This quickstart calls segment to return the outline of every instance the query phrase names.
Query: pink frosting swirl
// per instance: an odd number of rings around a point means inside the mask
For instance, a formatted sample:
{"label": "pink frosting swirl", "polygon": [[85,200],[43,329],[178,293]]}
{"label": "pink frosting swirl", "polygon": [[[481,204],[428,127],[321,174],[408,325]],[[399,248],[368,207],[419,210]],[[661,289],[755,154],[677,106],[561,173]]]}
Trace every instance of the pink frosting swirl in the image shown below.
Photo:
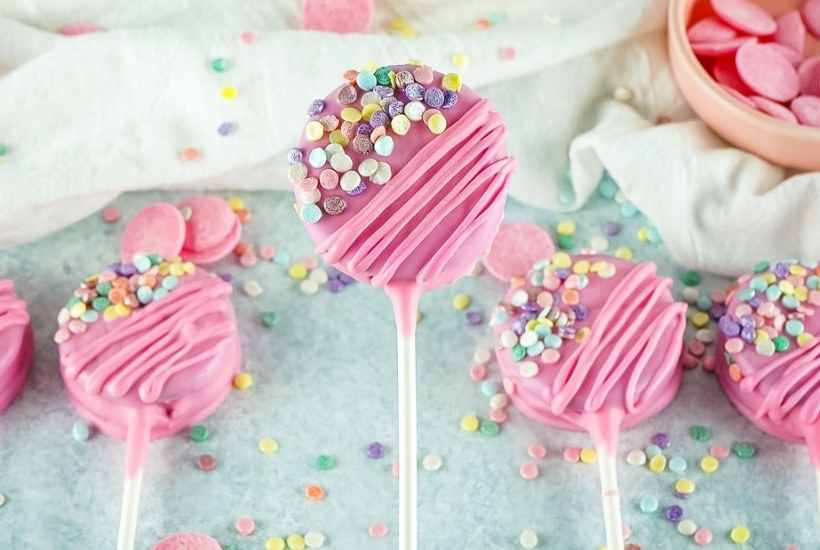
{"label": "pink frosting swirl", "polygon": [[5,409],[17,395],[25,382],[30,367],[33,351],[33,341],[30,320],[25,303],[17,297],[11,280],[0,280],[0,410]]}

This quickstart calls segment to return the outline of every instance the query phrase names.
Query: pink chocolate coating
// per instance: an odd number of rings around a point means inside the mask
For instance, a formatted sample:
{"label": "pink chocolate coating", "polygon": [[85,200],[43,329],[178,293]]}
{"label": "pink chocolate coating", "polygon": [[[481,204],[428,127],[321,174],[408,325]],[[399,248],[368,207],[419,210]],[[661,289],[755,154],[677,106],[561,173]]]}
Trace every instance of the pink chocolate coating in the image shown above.
{"label": "pink chocolate coating", "polygon": [[[813,341],[805,347],[799,347],[790,337],[791,345],[787,351],[769,356],[759,353],[754,344],[748,344],[739,352],[729,354],[724,351],[728,337],[720,330],[716,343],[717,354],[716,371],[720,383],[733,405],[757,427],[775,437],[792,442],[807,442],[814,466],[820,467],[820,385],[820,338],[815,337],[820,333],[820,315],[810,314],[803,319],[806,333],[815,335]],[[738,297],[737,292],[731,292],[726,299],[727,312],[731,315],[742,302]],[[749,282],[754,275],[744,275],[737,280],[742,287]],[[805,311],[816,311],[815,305],[800,306]],[[730,370],[730,361],[736,365],[735,375]]]}
{"label": "pink chocolate coating", "polygon": [[[505,151],[506,128],[501,118],[486,101],[464,86],[458,93],[458,102],[452,107],[438,109],[447,121],[447,129],[440,135],[433,135],[423,121],[414,122],[406,136],[395,135],[387,123],[387,133],[396,143],[392,154],[383,158],[372,152],[362,155],[348,145],[344,151],[353,159],[354,171],[366,157],[386,162],[392,167],[393,176],[385,185],[376,185],[365,179],[367,190],[359,196],[350,196],[340,189],[322,190],[322,196],[339,195],[348,203],[345,211],[338,215],[324,215],[318,223],[306,225],[308,233],[317,245],[317,251],[330,263],[358,280],[382,287],[390,283],[408,283],[427,289],[444,285],[468,273],[477,259],[487,252],[503,216],[507,185],[515,164]],[[315,119],[330,114],[338,116],[344,106],[336,99],[340,88],[327,95],[325,109]],[[307,157],[312,148],[327,146],[328,140],[327,133],[322,140],[313,142],[302,136],[299,146]],[[433,82],[426,86],[441,87],[442,73],[433,73]],[[318,169],[308,166],[308,177],[316,177],[329,166]],[[394,70],[414,70],[414,66],[395,66]],[[401,89],[395,89],[395,96],[406,102]],[[364,92],[359,89],[359,100]]]}
{"label": "pink chocolate coating", "polygon": [[16,296],[12,280],[0,280],[0,411],[5,410],[19,393],[24,385],[30,368],[33,355],[33,337],[30,319],[25,303]]}
{"label": "pink chocolate coating", "polygon": [[[511,349],[497,345],[497,356],[504,378],[504,386],[513,403],[525,414],[545,424],[564,429],[590,432],[597,445],[602,444],[614,451],[619,429],[630,427],[659,412],[675,397],[682,378],[680,358],[686,321],[686,305],[675,301],[670,291],[672,280],[656,276],[655,264],[649,263],[636,264],[601,255],[574,256],[574,262],[586,260],[593,264],[602,260],[615,266],[615,274],[607,278],[591,272],[588,276],[588,285],[580,290],[580,304],[589,309],[586,318],[574,320],[576,334],[588,329],[588,336],[579,343],[576,338],[563,339],[559,349],[560,357],[556,363],[545,363],[539,355],[515,361]],[[561,304],[560,296],[566,286],[551,290],[533,283],[532,271],[524,288],[534,312],[548,317],[546,311],[570,313],[571,307]],[[518,309],[509,302],[518,289],[513,286],[501,306],[510,318],[495,327],[497,337],[513,329]],[[537,374],[523,372],[521,365],[530,361],[537,365]],[[545,292],[554,295],[553,305],[541,309]]]}
{"label": "pink chocolate coating", "polygon": [[222,547],[212,538],[206,535],[194,533],[176,533],[163,538],[152,550],[221,550]]}
{"label": "pink chocolate coating", "polygon": [[154,302],[126,317],[111,321],[101,319],[89,325],[87,331],[59,345],[61,371],[70,397],[80,413],[107,435],[124,440],[134,410],[146,411],[152,439],[166,437],[203,419],[213,412],[230,392],[233,377],[240,369],[241,353],[236,318],[230,299],[231,285],[201,269],[192,275],[181,278],[177,288],[160,301]]}

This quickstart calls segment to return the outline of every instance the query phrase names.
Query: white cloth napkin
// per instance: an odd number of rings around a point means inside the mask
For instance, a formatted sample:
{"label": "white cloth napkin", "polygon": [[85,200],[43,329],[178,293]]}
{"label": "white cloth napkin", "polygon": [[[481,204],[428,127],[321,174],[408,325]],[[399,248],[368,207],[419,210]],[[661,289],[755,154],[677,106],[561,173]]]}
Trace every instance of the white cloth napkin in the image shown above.
{"label": "white cloth napkin", "polygon": [[[693,116],[676,88],[665,56],[665,0],[587,0],[580,2],[525,0],[503,3],[491,0],[379,1],[372,34],[343,36],[299,31],[299,1],[229,2],[202,0],[195,3],[111,0],[21,0],[0,4],[0,141],[13,149],[0,165],[0,247],[36,238],[86,216],[124,191],[151,189],[287,189],[285,151],[296,141],[310,100],[336,85],[344,68],[421,59],[434,67],[460,71],[468,83],[492,99],[510,126],[510,148],[520,161],[510,193],[524,202],[553,209],[582,207],[606,168],[627,196],[649,216],[678,260],[690,266],[727,274],[741,272],[759,258],[790,256],[820,259],[818,174],[789,175],[783,170],[725,144]],[[71,38],[54,33],[61,25],[82,22],[97,23],[108,31]],[[403,16],[419,36],[411,40],[385,33],[389,19]],[[557,200],[563,176],[570,167],[575,193],[574,204],[564,205]],[[609,99],[617,86],[629,87],[635,96],[628,105]],[[208,64],[216,56],[231,60],[231,70],[216,74]],[[225,120],[238,124],[237,133],[223,138],[215,129]],[[185,162],[179,154],[187,146],[201,150],[202,159]],[[224,86],[236,86],[239,97],[229,102],[218,94]],[[475,22],[482,17],[495,22],[488,30],[477,30]],[[253,45],[239,39],[241,31],[257,32]],[[458,53],[468,56],[467,68],[454,67]],[[653,122],[661,115],[674,121],[659,127]]]}

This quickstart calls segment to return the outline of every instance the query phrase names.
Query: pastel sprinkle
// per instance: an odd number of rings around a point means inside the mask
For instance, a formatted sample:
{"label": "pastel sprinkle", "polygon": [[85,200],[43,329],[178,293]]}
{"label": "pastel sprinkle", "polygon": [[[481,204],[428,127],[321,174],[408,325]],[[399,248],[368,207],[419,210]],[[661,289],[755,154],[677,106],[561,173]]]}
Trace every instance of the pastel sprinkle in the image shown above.
{"label": "pastel sprinkle", "polygon": [[731,541],[737,544],[744,544],[750,540],[751,536],[751,532],[746,526],[742,525],[738,525],[731,530],[729,536]]}
{"label": "pastel sprinkle", "polygon": [[258,444],[258,449],[264,454],[269,455],[273,454],[279,450],[279,444],[277,440],[269,437],[263,437]]}
{"label": "pastel sprinkle", "polygon": [[233,384],[236,389],[242,390],[246,390],[250,388],[253,384],[253,379],[250,373],[243,372],[236,375],[233,380]]}
{"label": "pastel sprinkle", "polygon": [[377,522],[379,523],[374,523],[369,526],[368,531],[370,537],[375,538],[383,538],[389,533],[389,529],[384,522]]}

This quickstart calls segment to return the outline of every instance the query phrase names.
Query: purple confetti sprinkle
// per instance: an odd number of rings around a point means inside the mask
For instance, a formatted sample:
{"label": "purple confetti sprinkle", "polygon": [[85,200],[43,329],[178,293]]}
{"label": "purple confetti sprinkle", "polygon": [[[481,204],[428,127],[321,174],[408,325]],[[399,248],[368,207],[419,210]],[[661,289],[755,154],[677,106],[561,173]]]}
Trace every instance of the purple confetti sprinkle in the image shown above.
{"label": "purple confetti sprinkle", "polygon": [[224,137],[234,133],[237,128],[237,124],[233,122],[223,122],[218,126],[217,130],[218,134]]}
{"label": "purple confetti sprinkle", "polygon": [[384,445],[378,442],[372,442],[367,447],[367,456],[372,459],[380,459],[384,457],[385,453],[385,449]]}
{"label": "purple confetti sprinkle", "polygon": [[444,100],[441,106],[442,109],[449,109],[455,106],[458,100],[458,93],[451,91],[446,91],[444,94]]}
{"label": "purple confetti sprinkle", "polygon": [[314,99],[311,103],[308,109],[308,115],[312,117],[324,111],[325,107],[325,102],[321,99]]}

